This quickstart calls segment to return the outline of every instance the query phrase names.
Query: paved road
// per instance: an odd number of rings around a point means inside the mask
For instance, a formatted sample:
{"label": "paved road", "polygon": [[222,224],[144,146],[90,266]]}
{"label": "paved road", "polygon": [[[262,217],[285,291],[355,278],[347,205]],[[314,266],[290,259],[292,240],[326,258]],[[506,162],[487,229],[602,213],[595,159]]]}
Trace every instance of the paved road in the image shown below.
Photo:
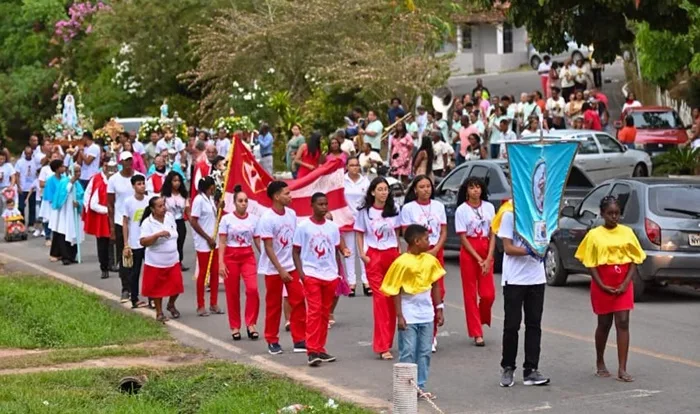
{"label": "paved road", "polygon": [[[587,278],[575,275],[566,287],[548,288],[544,313],[541,370],[552,377],[551,386],[538,388],[523,387],[519,382],[511,390],[498,387],[502,317],[502,304],[499,286],[494,312],[494,325],[485,332],[486,348],[475,348],[466,336],[458,265],[455,254],[448,253],[446,325],[439,334],[439,351],[433,358],[429,386],[439,397],[437,403],[447,413],[508,413],[538,411],[557,413],[584,413],[596,411],[603,413],[697,413],[700,409],[700,395],[696,392],[700,374],[700,347],[698,343],[698,322],[700,294],[690,290],[670,288],[650,294],[649,302],[638,304],[632,315],[632,351],[628,369],[638,380],[629,384],[594,377],[594,348],[592,342],[595,320],[590,309]],[[392,363],[379,361],[371,350],[371,299],[366,297],[342,298],[336,314],[338,322],[329,335],[328,350],[340,358],[335,364],[316,369],[308,368],[303,355],[288,353],[274,357],[267,355],[264,343],[244,340],[235,344],[245,351],[244,355],[213,349],[215,353],[238,361],[250,361],[250,357],[272,361],[306,374],[316,376],[338,387],[388,401],[391,397]],[[118,294],[120,285],[115,273],[108,280],[100,280],[93,238],[83,244],[84,264],[65,266],[49,262],[46,248],[39,239],[2,245],[1,251],[7,255],[63,273],[95,287]],[[190,273],[185,276],[185,295],[178,301],[183,323],[222,341],[230,342],[226,316],[195,317],[194,287]],[[616,368],[615,348],[611,348],[607,359],[609,368]],[[8,271],[26,271],[28,267],[10,262]],[[291,349],[291,337],[282,333],[282,345],[287,350]],[[193,266],[192,243],[188,241],[187,265]],[[422,412],[431,412],[427,405],[422,407]]]}

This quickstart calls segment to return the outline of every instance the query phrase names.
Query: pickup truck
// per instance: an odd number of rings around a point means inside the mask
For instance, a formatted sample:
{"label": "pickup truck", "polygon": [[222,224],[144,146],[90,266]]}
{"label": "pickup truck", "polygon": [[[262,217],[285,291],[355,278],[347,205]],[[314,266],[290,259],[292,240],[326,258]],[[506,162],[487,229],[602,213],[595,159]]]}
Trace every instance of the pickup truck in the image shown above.
{"label": "pickup truck", "polygon": [[[507,160],[480,160],[476,161],[468,161],[460,165],[453,170],[435,187],[435,199],[443,203],[446,209],[448,234],[445,250],[460,250],[460,240],[455,231],[455,222],[454,215],[457,207],[456,202],[458,190],[462,183],[469,177],[474,176],[481,177],[487,183],[489,192],[489,200],[497,210],[503,202],[511,198],[510,175]],[[592,180],[581,170],[573,165],[565,188],[563,206],[577,206],[588,192],[595,186]],[[497,253],[495,259],[495,271],[500,273],[502,261],[503,248],[501,242],[497,238]]]}

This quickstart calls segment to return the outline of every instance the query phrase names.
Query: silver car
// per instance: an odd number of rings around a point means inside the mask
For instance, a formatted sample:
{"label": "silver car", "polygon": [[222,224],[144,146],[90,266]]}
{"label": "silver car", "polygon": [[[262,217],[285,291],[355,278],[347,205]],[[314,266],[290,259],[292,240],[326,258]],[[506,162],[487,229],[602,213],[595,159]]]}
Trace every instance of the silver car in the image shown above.
{"label": "silver car", "polygon": [[[580,140],[580,147],[573,163],[587,174],[596,184],[612,178],[643,177],[650,176],[652,171],[652,164],[651,157],[644,151],[629,149],[606,132],[589,130],[566,130],[550,130],[544,134],[544,139]],[[526,136],[521,140],[535,140],[540,138],[535,136]]]}
{"label": "silver car", "polygon": [[700,287],[700,180],[669,178],[631,178],[609,180],[592,190],[577,207],[566,206],[561,213],[560,228],[553,236],[545,258],[545,264],[547,283],[554,286],[565,285],[568,274],[588,272],[574,256],[575,252],[588,230],[604,223],[600,217],[599,206],[601,199],[609,194],[618,197],[621,209],[620,223],[632,228],[647,256],[633,279],[635,300],[641,300],[647,286],[673,284]]}

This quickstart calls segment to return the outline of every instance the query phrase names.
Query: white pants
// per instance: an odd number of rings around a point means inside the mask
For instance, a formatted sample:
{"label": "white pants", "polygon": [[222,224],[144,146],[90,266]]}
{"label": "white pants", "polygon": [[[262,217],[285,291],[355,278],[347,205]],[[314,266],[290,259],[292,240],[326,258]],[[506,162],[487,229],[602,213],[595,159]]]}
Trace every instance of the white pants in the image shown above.
{"label": "white pants", "polygon": [[347,283],[352,286],[355,285],[357,280],[356,261],[359,261],[360,267],[361,279],[363,284],[368,284],[364,261],[359,259],[359,255],[357,253],[356,234],[353,230],[349,232],[343,232],[342,236],[346,245],[349,249],[351,253],[349,257],[345,258],[345,267],[347,275]]}
{"label": "white pants", "polygon": [[261,157],[260,161],[260,165],[271,175],[273,174],[273,159],[272,155],[267,156]]}

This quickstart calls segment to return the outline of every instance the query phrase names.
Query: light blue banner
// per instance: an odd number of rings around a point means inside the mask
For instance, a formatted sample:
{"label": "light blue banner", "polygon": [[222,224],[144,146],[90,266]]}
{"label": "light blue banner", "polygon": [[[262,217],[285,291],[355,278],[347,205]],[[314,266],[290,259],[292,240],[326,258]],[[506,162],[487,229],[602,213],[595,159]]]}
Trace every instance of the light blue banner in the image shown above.
{"label": "light blue banner", "polygon": [[563,199],[563,191],[569,175],[573,161],[578,149],[578,142],[549,142],[537,143],[532,141],[507,143],[507,153],[512,185],[515,226],[515,231],[536,255],[543,257],[547,249],[551,236],[558,228],[559,215]]}

